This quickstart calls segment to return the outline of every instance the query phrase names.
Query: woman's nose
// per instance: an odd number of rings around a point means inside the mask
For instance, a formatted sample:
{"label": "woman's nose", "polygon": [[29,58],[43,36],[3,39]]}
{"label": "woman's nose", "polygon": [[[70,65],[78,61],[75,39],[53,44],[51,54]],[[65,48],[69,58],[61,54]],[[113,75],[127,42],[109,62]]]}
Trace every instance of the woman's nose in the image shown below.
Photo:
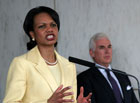
{"label": "woman's nose", "polygon": [[53,30],[53,28],[49,25],[48,27],[47,25],[46,31],[48,32],[52,32]]}

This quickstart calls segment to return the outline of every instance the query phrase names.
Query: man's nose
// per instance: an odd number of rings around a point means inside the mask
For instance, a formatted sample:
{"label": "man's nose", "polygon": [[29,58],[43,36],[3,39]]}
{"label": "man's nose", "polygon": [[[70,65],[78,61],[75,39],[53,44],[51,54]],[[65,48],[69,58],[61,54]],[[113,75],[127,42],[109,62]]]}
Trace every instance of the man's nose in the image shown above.
{"label": "man's nose", "polygon": [[109,53],[109,48],[105,48],[105,53]]}

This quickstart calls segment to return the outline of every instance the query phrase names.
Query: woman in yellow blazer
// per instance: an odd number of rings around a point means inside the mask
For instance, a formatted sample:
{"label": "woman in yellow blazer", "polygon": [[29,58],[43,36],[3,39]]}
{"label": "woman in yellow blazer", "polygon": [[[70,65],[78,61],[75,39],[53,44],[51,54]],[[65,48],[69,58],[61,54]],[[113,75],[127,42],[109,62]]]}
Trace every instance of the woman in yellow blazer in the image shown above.
{"label": "woman in yellow blazer", "polygon": [[[23,26],[26,33],[29,37],[30,41],[27,45],[27,49],[30,50],[30,51],[23,55],[18,57],[15,57],[12,62],[9,69],[7,80],[6,92],[5,97],[3,103],[63,103],[63,102],[67,103],[74,102],[76,103],[77,86],[76,75],[76,69],[74,64],[69,62],[68,60],[58,54],[55,50],[55,45],[57,41],[59,28],[60,26],[59,16],[58,16],[57,12],[50,8],[42,6],[31,9],[30,11],[29,11],[25,19],[24,24]],[[90,100],[91,95],[90,93],[87,97],[83,97],[83,88],[81,88],[81,92],[78,98],[77,102],[80,103],[88,103],[92,102]]]}

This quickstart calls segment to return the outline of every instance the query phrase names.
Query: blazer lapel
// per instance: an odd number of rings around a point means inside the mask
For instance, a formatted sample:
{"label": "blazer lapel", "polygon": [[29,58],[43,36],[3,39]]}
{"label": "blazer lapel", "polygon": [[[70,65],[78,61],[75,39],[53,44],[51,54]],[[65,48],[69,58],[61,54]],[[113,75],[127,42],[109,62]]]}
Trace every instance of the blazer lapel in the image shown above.
{"label": "blazer lapel", "polygon": [[[112,103],[114,102],[115,98],[114,96],[114,94],[109,84],[106,79],[97,68],[94,68],[95,70],[94,69],[95,73],[93,74],[97,76],[94,76],[97,80],[98,81],[100,82],[97,84],[101,84],[99,86],[103,86],[101,87],[105,89],[103,90],[107,92],[103,92],[107,94],[105,95],[108,95],[108,99],[109,97],[114,98],[114,99],[110,99],[112,100]],[[101,83],[101,82],[102,82],[103,83]],[[92,68],[92,69],[93,69],[93,68]]]}
{"label": "blazer lapel", "polygon": [[[69,71],[71,67],[71,66],[67,59],[65,59],[61,56],[55,51],[56,57],[58,61],[58,64],[60,69],[61,77],[61,84],[63,84],[63,86],[68,86],[68,82],[71,80],[68,80],[74,78],[72,77],[68,76],[72,74],[70,73],[69,75],[68,73],[71,71]],[[67,73],[67,74],[66,74],[66,73]]]}
{"label": "blazer lapel", "polygon": [[28,59],[32,62],[36,64],[35,68],[45,80],[47,83],[47,87],[49,84],[50,89],[54,92],[58,87],[58,86],[55,79],[49,69],[49,68],[45,62],[40,54],[40,53],[37,46],[35,48],[30,51],[29,52],[27,56],[27,60]]}
{"label": "blazer lapel", "polygon": [[124,84],[125,79],[124,81],[124,77],[121,76],[124,76],[117,73],[115,73],[116,76],[120,84],[123,94],[124,101],[126,101],[126,99],[124,98],[128,97],[128,94],[126,89],[128,88],[126,86],[130,84],[126,84],[126,81]]}
{"label": "blazer lapel", "polygon": [[65,66],[63,62],[63,60],[61,60],[61,58],[57,52],[55,51],[56,56],[60,70],[61,75],[60,73],[61,77],[60,76],[61,80],[60,84],[63,84],[64,86],[65,82],[64,79],[65,81],[64,77],[65,79],[64,74],[64,70],[63,69]]}
{"label": "blazer lapel", "polygon": [[36,67],[36,68],[41,75],[46,81],[52,90],[54,92],[58,87],[58,86],[55,79],[52,74],[50,70],[49,69],[49,68],[43,60],[42,63],[38,64]]}

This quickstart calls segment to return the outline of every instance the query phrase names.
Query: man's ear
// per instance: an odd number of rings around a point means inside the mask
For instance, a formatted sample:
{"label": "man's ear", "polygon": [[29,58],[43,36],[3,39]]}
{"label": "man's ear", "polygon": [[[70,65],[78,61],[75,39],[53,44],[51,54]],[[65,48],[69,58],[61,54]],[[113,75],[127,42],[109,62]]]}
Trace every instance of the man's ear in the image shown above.
{"label": "man's ear", "polygon": [[94,54],[93,50],[92,51],[90,48],[89,53],[92,58],[94,58]]}
{"label": "man's ear", "polygon": [[35,35],[33,31],[30,31],[29,33],[32,39],[35,39]]}

